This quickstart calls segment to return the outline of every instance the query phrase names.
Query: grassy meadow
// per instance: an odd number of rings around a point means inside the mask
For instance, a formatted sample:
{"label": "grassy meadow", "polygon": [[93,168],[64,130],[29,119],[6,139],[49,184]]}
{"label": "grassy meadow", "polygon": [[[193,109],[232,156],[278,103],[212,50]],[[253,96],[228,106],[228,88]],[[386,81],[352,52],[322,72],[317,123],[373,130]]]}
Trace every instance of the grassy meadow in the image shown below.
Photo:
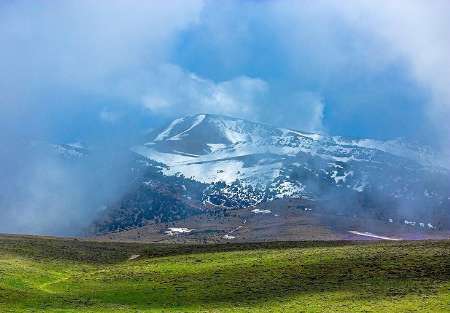
{"label": "grassy meadow", "polygon": [[[0,312],[366,312],[450,312],[450,241],[382,242],[287,242],[209,245],[197,246],[102,242],[22,236],[0,236]],[[129,258],[138,255],[134,260]]]}

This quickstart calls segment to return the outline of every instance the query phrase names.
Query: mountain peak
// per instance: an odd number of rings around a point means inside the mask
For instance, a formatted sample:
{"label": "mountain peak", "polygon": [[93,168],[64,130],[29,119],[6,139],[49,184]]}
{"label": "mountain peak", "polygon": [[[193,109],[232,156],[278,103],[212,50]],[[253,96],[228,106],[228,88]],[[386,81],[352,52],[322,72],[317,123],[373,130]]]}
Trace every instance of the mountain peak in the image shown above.
{"label": "mountain peak", "polygon": [[277,128],[227,116],[208,114],[198,114],[195,115],[178,118],[171,122],[168,126],[154,136],[153,142],[189,140],[193,138],[204,141],[206,143],[211,143],[234,144],[238,142],[250,140],[252,136],[266,135],[267,132],[273,133]]}
{"label": "mountain peak", "polygon": [[318,133],[310,133],[284,128],[279,128],[270,125],[222,115],[201,113],[175,119],[164,128],[152,134],[150,141],[144,145],[160,152],[182,154],[199,156],[215,154],[218,150],[223,151],[227,150],[234,155],[237,150],[242,154],[265,153],[275,153],[281,155],[289,155],[301,153],[307,153],[321,156],[322,158],[342,161],[355,160],[363,160],[378,154],[388,155],[410,160],[431,167],[439,166],[447,168],[444,162],[440,161],[434,154],[420,146],[408,145],[395,140],[383,141],[368,139],[353,139],[323,135]]}

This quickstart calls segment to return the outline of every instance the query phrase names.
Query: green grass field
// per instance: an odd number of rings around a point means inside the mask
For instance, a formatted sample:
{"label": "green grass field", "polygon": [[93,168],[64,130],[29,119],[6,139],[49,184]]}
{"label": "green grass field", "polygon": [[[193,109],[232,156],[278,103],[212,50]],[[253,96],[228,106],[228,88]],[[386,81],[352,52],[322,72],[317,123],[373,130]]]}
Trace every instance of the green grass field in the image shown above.
{"label": "green grass field", "polygon": [[[450,312],[450,241],[420,242],[346,243],[342,242],[288,242],[253,244],[233,244],[196,246],[108,243],[28,237],[0,236],[0,312],[365,312]],[[134,260],[128,260],[132,254],[142,255]]]}

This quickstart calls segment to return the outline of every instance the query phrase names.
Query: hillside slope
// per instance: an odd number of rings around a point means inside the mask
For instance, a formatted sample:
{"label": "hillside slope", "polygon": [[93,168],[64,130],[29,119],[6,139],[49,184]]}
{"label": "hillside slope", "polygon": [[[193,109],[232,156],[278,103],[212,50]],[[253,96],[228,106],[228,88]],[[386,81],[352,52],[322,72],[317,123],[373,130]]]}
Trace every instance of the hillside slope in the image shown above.
{"label": "hillside slope", "polygon": [[351,242],[284,242],[216,245],[154,245],[95,242],[66,239],[8,236],[0,236],[0,312],[7,312],[192,312],[430,312],[450,312],[450,241],[372,243],[366,244]]}

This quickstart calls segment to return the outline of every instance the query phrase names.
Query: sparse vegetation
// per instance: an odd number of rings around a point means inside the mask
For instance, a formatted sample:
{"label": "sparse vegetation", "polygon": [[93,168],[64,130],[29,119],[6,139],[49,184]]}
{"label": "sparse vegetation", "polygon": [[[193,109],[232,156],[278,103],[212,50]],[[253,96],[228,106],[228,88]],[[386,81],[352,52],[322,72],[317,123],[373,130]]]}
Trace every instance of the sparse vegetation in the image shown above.
{"label": "sparse vegetation", "polygon": [[66,239],[8,236],[2,236],[0,240],[0,312],[366,312],[450,312],[450,241],[357,243],[353,242],[287,242],[209,245],[175,245],[99,242]]}

